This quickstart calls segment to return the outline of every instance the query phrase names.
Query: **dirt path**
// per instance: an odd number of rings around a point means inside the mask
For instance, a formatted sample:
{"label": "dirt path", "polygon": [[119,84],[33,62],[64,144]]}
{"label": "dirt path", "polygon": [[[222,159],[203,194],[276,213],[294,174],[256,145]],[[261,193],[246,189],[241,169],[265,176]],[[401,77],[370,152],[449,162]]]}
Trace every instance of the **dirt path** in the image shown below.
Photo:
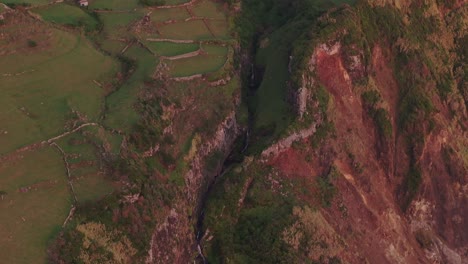
{"label": "dirt path", "polygon": [[90,126],[98,126],[102,127],[100,124],[96,123],[85,123],[70,131],[65,132],[59,135],[46,140],[28,145],[15,150],[2,156],[0,156],[0,164],[4,164],[8,161],[10,161],[18,159],[23,153],[31,151],[38,149],[47,145],[52,145],[55,141],[73,133],[74,133],[85,127]]}
{"label": "dirt path", "polygon": [[161,59],[170,60],[170,61],[177,60],[181,59],[194,57],[199,55],[202,54],[202,50],[200,49],[197,50],[192,52],[191,52],[179,55],[173,56],[160,56]]}
{"label": "dirt path", "polygon": [[22,72],[16,73],[2,73],[1,75],[5,77],[16,76],[22,75],[28,73],[33,72],[36,70],[34,69],[30,70],[27,70]]}
{"label": "dirt path", "polygon": [[178,82],[189,81],[199,78],[201,78],[204,76],[201,74],[193,74],[195,75],[180,77],[175,77],[171,79]]}
{"label": "dirt path", "polygon": [[187,43],[198,43],[197,41],[191,40],[180,40],[174,39],[158,38],[159,39],[153,38],[148,38],[145,40],[152,42],[163,42],[180,43],[180,44]]}
{"label": "dirt path", "polygon": [[200,0],[191,0],[191,1],[184,3],[176,5],[165,5],[161,6],[149,7],[149,9],[168,9],[173,8],[184,7],[191,6],[198,2]]}
{"label": "dirt path", "polygon": [[73,204],[76,205],[78,201],[73,185],[71,177],[71,173],[69,164],[67,158],[66,154],[60,146],[54,142],[53,141],[50,145],[54,147],[60,152],[66,168],[67,180],[69,188],[73,198]]}
{"label": "dirt path", "polygon": [[85,123],[70,131],[66,132],[63,133],[55,137],[49,139],[45,141],[40,142],[44,144],[47,143],[51,144],[55,141],[68,135],[76,132],[85,127],[90,126],[100,126],[100,124],[96,123]]}

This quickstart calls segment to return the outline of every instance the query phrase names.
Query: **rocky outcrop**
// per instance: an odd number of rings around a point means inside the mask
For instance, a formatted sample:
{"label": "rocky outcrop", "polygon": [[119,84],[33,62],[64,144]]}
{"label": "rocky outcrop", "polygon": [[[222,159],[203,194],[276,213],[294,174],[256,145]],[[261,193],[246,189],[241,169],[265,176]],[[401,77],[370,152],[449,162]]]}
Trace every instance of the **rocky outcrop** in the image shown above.
{"label": "rocky outcrop", "polygon": [[[203,202],[203,198],[210,185],[220,171],[224,160],[229,154],[231,147],[243,128],[238,125],[236,117],[236,111],[232,111],[218,126],[214,134],[210,137],[205,138],[202,145],[197,148],[197,152],[192,157],[188,157],[190,164],[190,169],[184,176],[185,182],[185,186],[182,193],[179,194],[176,202],[163,223],[157,226],[151,240],[151,247],[148,254],[147,263],[187,263],[192,262],[193,252],[196,252],[196,235],[191,227],[195,226],[197,218]],[[207,160],[210,156],[218,154],[216,168],[207,169]]]}
{"label": "rocky outcrop", "polygon": [[309,128],[301,130],[297,132],[295,132],[285,138],[280,140],[272,145],[266,149],[261,154],[262,158],[266,159],[277,156],[278,155],[291,147],[293,143],[306,139],[313,135],[316,131],[317,123],[313,123]]}
{"label": "rocky outcrop", "polygon": [[[209,185],[220,170],[223,162],[229,153],[232,146],[242,129],[237,123],[236,112],[232,111],[218,127],[214,135],[201,146],[191,163],[191,168],[185,176],[186,188],[189,200],[199,206],[200,196],[203,195]],[[213,175],[206,175],[206,159],[215,152],[220,153],[219,162],[217,167],[211,174]]]}

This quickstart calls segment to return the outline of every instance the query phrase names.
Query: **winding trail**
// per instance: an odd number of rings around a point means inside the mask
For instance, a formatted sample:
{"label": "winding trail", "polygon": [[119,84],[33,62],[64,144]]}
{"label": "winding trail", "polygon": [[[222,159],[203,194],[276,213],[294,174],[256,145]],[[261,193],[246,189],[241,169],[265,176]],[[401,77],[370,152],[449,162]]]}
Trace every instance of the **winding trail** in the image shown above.
{"label": "winding trail", "polygon": [[90,126],[101,126],[100,124],[96,123],[85,123],[70,131],[65,132],[57,136],[41,142],[43,144],[47,143],[52,144],[54,140],[55,141],[68,135],[76,132],[85,127]]}

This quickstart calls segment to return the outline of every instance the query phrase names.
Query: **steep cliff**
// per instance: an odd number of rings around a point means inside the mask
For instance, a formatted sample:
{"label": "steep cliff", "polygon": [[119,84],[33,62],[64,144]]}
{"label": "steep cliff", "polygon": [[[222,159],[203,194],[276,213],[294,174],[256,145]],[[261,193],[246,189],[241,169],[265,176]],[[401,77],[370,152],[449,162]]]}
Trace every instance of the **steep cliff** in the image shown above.
{"label": "steep cliff", "polygon": [[[130,105],[137,118],[127,131],[111,130],[123,138],[118,153],[105,161],[106,173],[120,187],[97,202],[80,204],[70,214],[70,220],[49,249],[49,260],[56,263],[181,263],[362,263],[468,263],[468,208],[464,205],[468,202],[467,67],[468,6],[464,0],[370,0],[366,1],[284,0],[242,0],[215,4],[215,12],[229,13],[233,33],[230,40],[217,39],[199,43],[198,50],[174,56],[162,56],[151,78],[146,76]],[[170,62],[207,54],[214,42],[223,44],[210,49],[215,54],[227,47],[228,54],[223,66],[215,73],[170,77]],[[202,8],[189,11],[190,18],[151,23],[151,12],[125,29],[139,37],[154,34],[154,28],[192,21],[208,24],[211,20],[193,15]],[[138,38],[130,40],[122,52],[134,44],[142,54],[155,54],[143,42],[172,42],[185,45],[188,50],[195,40]],[[137,72],[138,64],[125,57],[119,57],[125,66],[116,83],[124,82]],[[126,112],[110,112],[103,120],[128,122]],[[196,1],[190,1],[177,8],[182,13]],[[103,149],[102,157],[112,156]]]}
{"label": "steep cliff", "polygon": [[301,263],[467,263],[467,208],[468,166],[466,154],[468,144],[467,135],[466,37],[468,9],[464,1],[361,1],[354,5],[332,9],[315,20],[305,41],[308,45],[296,45],[290,53],[291,88],[294,92],[297,117],[278,140],[238,166],[217,183],[208,204],[204,245],[211,262],[250,263],[292,262]]}

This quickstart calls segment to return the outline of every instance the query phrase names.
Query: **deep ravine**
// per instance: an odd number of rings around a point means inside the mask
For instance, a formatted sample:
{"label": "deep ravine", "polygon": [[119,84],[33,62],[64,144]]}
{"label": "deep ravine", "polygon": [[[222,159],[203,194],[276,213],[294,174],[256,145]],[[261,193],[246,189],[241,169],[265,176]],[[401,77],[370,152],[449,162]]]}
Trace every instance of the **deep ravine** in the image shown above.
{"label": "deep ravine", "polygon": [[[208,198],[218,179],[222,178],[234,165],[242,163],[245,157],[248,153],[250,140],[254,123],[254,119],[255,113],[252,107],[248,107],[248,122],[247,127],[241,135],[239,135],[230,152],[226,159],[224,161],[220,172],[215,176],[213,181],[209,185],[207,191],[203,194],[195,228],[195,240],[198,254],[195,261],[201,263],[205,264],[209,263],[203,252],[203,240],[205,236],[204,222],[206,203]],[[262,81],[261,79],[264,74],[256,74],[260,70],[252,63],[250,63],[250,70],[246,77],[246,84],[242,91],[247,95],[244,98],[245,101],[254,96]]]}

